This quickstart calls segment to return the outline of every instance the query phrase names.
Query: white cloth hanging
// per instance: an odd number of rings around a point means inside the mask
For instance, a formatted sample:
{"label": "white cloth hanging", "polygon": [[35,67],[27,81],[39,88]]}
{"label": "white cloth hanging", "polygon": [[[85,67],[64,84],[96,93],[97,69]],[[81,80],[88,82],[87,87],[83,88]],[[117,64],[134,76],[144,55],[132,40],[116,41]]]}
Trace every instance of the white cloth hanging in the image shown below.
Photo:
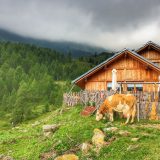
{"label": "white cloth hanging", "polygon": [[117,90],[117,85],[118,87],[117,80],[117,73],[116,75],[117,71],[118,70],[114,69],[112,71],[112,90],[115,91]]}

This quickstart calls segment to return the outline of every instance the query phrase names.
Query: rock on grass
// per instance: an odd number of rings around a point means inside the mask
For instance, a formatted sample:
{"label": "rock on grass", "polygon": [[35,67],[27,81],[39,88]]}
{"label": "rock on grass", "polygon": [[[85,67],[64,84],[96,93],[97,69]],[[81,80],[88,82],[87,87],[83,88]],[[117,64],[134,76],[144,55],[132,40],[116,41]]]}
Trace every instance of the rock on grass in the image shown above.
{"label": "rock on grass", "polygon": [[44,136],[49,137],[51,134],[52,136],[52,132],[53,134],[59,127],[59,125],[55,124],[51,125],[45,125],[41,128],[43,128]]}
{"label": "rock on grass", "polygon": [[91,149],[93,146],[89,143],[86,142],[82,144],[81,148],[82,152],[84,155],[88,154],[88,153]]}
{"label": "rock on grass", "polygon": [[42,129],[43,127],[43,132],[55,132],[59,127],[59,125],[55,124],[51,125],[43,125],[43,126]]}
{"label": "rock on grass", "polygon": [[121,130],[121,131],[118,132],[119,135],[126,137],[131,135],[131,132]]}
{"label": "rock on grass", "polygon": [[138,143],[137,145],[130,145],[127,149],[127,151],[133,151],[139,148],[139,147]]}
{"label": "rock on grass", "polygon": [[116,127],[107,127],[109,128],[104,128],[103,131],[106,132],[107,131],[111,132],[115,132],[119,129]]}
{"label": "rock on grass", "polygon": [[2,154],[1,156],[0,154],[0,160],[13,160],[13,158],[9,156],[6,156]]}
{"label": "rock on grass", "polygon": [[132,142],[136,142],[140,139],[138,138],[132,138],[131,140]]}
{"label": "rock on grass", "polygon": [[56,160],[79,160],[78,156],[77,156],[73,154],[64,154],[66,155],[59,156],[54,159]]}
{"label": "rock on grass", "polygon": [[93,145],[94,145],[98,148],[102,148],[105,144],[104,137],[105,139],[105,134],[99,129],[95,128],[97,129],[94,129],[94,134],[92,138],[92,141]]}
{"label": "rock on grass", "polygon": [[47,160],[52,158],[52,159],[56,157],[57,155],[55,151],[51,151],[49,152],[43,153],[40,155],[40,159],[43,160]]}

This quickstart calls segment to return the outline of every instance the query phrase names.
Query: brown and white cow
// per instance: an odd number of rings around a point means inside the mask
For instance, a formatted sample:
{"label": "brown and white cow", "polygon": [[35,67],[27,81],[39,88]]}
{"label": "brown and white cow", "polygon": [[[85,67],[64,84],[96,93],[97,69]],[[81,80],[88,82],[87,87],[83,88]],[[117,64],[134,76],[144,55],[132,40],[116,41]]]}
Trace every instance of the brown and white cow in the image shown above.
{"label": "brown and white cow", "polygon": [[136,112],[136,97],[134,95],[128,94],[114,94],[114,95],[107,97],[107,98],[100,107],[97,111],[96,116],[96,120],[98,121],[102,119],[106,113],[109,113],[109,117],[110,121],[111,121],[115,120],[113,118],[113,111],[120,112],[122,112],[125,117],[127,117],[127,119],[125,123],[126,125],[129,121],[130,117],[132,117],[131,122],[132,124],[134,121],[134,120]]}

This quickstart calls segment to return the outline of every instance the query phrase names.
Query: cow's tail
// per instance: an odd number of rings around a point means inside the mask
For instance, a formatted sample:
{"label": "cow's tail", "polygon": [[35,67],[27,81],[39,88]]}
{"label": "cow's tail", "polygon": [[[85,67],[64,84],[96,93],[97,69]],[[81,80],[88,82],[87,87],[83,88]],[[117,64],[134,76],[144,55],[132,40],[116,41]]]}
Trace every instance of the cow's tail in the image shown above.
{"label": "cow's tail", "polygon": [[136,100],[133,106],[133,110],[136,115],[136,113],[137,109],[136,104]]}

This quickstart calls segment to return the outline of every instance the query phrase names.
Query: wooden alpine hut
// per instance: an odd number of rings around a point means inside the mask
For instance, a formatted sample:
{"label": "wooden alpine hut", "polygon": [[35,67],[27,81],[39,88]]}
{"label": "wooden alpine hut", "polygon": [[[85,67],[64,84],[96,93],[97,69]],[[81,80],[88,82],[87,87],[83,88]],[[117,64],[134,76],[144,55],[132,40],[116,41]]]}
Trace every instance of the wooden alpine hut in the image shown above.
{"label": "wooden alpine hut", "polygon": [[134,94],[137,98],[137,116],[138,120],[141,119],[156,119],[160,118],[160,46],[150,41],[144,45],[136,50],[126,49],[114,54],[113,56],[96,66],[74,80],[71,82],[75,85],[79,86],[82,90],[76,93],[70,92],[64,94],[64,104],[67,104],[69,106],[73,106],[79,103],[85,106],[90,102],[95,103],[97,109],[105,99],[107,97],[115,93],[114,87],[118,82],[118,89],[120,93],[130,93]]}
{"label": "wooden alpine hut", "polygon": [[120,84],[122,91],[129,91],[134,90],[145,91],[149,91],[149,92],[158,90],[158,83],[160,80],[160,46],[150,41],[138,49],[136,50],[124,49],[121,51],[115,54],[111,57],[93,68],[87,72],[80,76],[71,82],[74,84],[85,90],[92,91],[98,90],[99,91],[106,90],[110,90],[111,89],[112,79],[112,70],[115,69],[117,70],[117,82]]}

